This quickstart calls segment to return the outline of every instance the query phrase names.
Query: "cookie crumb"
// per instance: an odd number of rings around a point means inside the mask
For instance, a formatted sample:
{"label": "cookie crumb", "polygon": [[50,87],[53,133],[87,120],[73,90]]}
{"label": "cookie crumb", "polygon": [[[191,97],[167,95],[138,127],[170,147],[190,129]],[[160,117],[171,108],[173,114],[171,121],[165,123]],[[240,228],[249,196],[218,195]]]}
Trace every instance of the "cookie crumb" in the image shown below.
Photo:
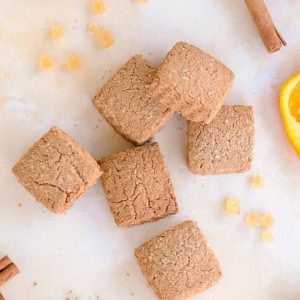
{"label": "cookie crumb", "polygon": [[259,174],[254,174],[251,178],[251,187],[254,188],[262,188],[264,184],[264,182],[263,177]]}
{"label": "cookie crumb", "polygon": [[266,228],[264,229],[269,229],[274,225],[275,221],[273,217],[271,217],[273,216],[267,213],[260,217],[262,218],[260,219],[262,227]]}
{"label": "cookie crumb", "polygon": [[248,214],[245,220],[245,223],[249,226],[255,227],[259,227],[261,224],[261,218],[260,214],[255,212],[252,212]]}
{"label": "cookie crumb", "polygon": [[130,273],[126,273],[126,276],[129,277],[130,275]]}
{"label": "cookie crumb", "polygon": [[82,66],[82,63],[80,57],[78,56],[73,55],[73,56],[68,57],[66,65],[67,65],[67,69],[71,72],[79,70]]}
{"label": "cookie crumb", "polygon": [[240,201],[238,199],[229,197],[225,199],[225,209],[228,215],[229,214],[233,215],[236,214],[240,214],[241,209],[240,206]]}
{"label": "cookie crumb", "polygon": [[131,296],[135,296],[135,293],[131,292],[130,294]]}
{"label": "cookie crumb", "polygon": [[20,204],[19,202],[18,207],[20,207],[21,209],[22,205],[21,202]]}
{"label": "cookie crumb", "polygon": [[64,28],[61,26],[54,26],[52,27],[51,28],[51,34],[52,40],[57,40],[61,39],[64,35]]}
{"label": "cookie crumb", "polygon": [[267,242],[272,242],[274,241],[273,234],[269,231],[263,231],[261,236],[262,240],[262,241]]}
{"label": "cookie crumb", "polygon": [[43,56],[38,59],[38,64],[41,70],[46,70],[50,69],[53,65],[53,61],[50,56],[46,55]]}
{"label": "cookie crumb", "polygon": [[104,2],[101,0],[94,0],[92,3],[92,9],[95,14],[102,14],[106,11],[106,7]]}
{"label": "cookie crumb", "polygon": [[35,281],[34,283],[33,281],[33,286],[37,286],[38,283]]}

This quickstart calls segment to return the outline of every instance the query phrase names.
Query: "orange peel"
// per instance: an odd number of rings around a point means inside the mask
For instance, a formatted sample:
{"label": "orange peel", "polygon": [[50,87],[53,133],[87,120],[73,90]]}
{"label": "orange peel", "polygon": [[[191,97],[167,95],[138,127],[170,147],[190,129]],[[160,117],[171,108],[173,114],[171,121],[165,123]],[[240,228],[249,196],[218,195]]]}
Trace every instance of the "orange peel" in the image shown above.
{"label": "orange peel", "polygon": [[300,157],[300,72],[291,77],[287,82],[285,82],[281,89],[280,98],[280,108],[285,130],[287,134],[290,141],[299,157]]}

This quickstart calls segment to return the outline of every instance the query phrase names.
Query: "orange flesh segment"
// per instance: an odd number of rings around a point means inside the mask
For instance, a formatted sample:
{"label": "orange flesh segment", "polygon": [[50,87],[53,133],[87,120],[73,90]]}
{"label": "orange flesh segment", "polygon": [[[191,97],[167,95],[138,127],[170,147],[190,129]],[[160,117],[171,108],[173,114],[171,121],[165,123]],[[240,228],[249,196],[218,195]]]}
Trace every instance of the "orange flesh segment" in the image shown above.
{"label": "orange flesh segment", "polygon": [[283,85],[281,89],[280,98],[280,107],[283,123],[288,137],[291,143],[300,158],[300,122],[299,118],[300,112],[300,71],[287,80]]}
{"label": "orange flesh segment", "polygon": [[300,81],[295,87],[290,96],[289,103],[289,107],[291,115],[295,118],[297,122],[300,122]]}

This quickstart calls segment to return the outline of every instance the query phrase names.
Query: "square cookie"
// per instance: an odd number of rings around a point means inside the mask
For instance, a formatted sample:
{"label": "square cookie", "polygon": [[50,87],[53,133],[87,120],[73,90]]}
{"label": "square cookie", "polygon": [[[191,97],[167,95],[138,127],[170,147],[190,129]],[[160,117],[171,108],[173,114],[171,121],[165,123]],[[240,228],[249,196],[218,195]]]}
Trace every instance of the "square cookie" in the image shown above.
{"label": "square cookie", "polygon": [[173,187],[158,144],[154,143],[152,144],[133,148],[114,154],[104,158],[100,161],[100,165],[103,172],[102,181],[103,187],[110,205],[111,211],[114,217],[116,224],[121,227],[127,227],[157,220],[178,212],[178,209]]}
{"label": "square cookie", "polygon": [[139,264],[145,277],[159,299],[169,300],[184,299],[204,291],[217,283],[222,275],[219,264],[212,251],[207,245],[205,238],[195,222],[191,221],[187,221],[174,227],[140,246],[134,251]]}
{"label": "square cookie", "polygon": [[227,94],[231,87],[234,79],[234,75],[232,71],[220,62],[200,49],[194,46],[184,42],[178,42],[169,53],[159,68],[151,85],[151,92],[154,98],[170,109],[179,113],[189,120],[207,123],[210,123],[216,115],[223,103]]}
{"label": "square cookie", "polygon": [[171,117],[173,113],[159,102],[155,101],[150,95],[149,88],[157,69],[152,66],[140,55],[136,55],[131,58],[115,75],[111,80],[106,83],[93,99],[93,103],[110,125],[120,134],[126,139],[137,145],[141,145],[153,137]]}
{"label": "square cookie", "polygon": [[211,123],[206,125],[202,123],[189,121],[188,126],[187,160],[189,168],[193,173],[205,175],[228,173],[240,173],[250,170],[253,158],[254,138],[255,134],[253,108],[250,106],[223,106],[215,118]]}
{"label": "square cookie", "polygon": [[75,201],[92,185],[96,183],[102,172],[96,161],[92,158],[88,152],[80,147],[78,143],[57,127],[53,127],[31,147],[13,168],[13,173],[24,187],[30,193],[49,210],[55,213],[63,213],[72,206]]}

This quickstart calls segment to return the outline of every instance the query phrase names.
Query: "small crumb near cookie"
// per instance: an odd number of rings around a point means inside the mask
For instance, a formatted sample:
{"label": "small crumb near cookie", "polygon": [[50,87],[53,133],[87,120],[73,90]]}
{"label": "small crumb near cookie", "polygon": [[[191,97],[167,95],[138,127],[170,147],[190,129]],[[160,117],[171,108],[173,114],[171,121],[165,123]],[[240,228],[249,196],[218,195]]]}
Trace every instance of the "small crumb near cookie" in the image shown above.
{"label": "small crumb near cookie", "polygon": [[260,214],[255,212],[252,212],[248,214],[245,220],[245,222],[248,226],[255,227],[259,227],[261,224],[261,218]]}
{"label": "small crumb near cookie", "polygon": [[254,188],[262,188],[264,184],[264,182],[263,178],[260,174],[256,173],[258,174],[254,174],[251,178],[251,187]]}
{"label": "small crumb near cookie", "polygon": [[79,56],[77,56],[73,55],[73,56],[68,57],[67,62],[67,67],[68,71],[73,72],[78,70],[81,69],[82,65],[82,62]]}
{"label": "small crumb near cookie", "polygon": [[22,205],[21,202],[20,204],[19,202],[18,207],[20,207],[21,209]]}
{"label": "small crumb near cookie", "polygon": [[235,198],[229,197],[225,199],[225,209],[228,215],[229,214],[233,215],[237,214],[240,214],[241,209],[240,206],[240,200]]}
{"label": "small crumb near cookie", "polygon": [[274,225],[275,221],[273,217],[271,217],[273,216],[267,213],[260,217],[262,218],[260,219],[262,227],[266,228],[264,229],[269,229]]}
{"label": "small crumb near cookie", "polygon": [[37,286],[39,284],[36,282],[37,281],[33,282],[33,286]]}
{"label": "small crumb near cookie", "polygon": [[126,276],[129,277],[130,275],[130,273],[126,273]]}
{"label": "small crumb near cookie", "polygon": [[55,26],[51,27],[51,34],[52,40],[57,40],[61,39],[64,35],[64,29],[63,27],[58,25],[59,26]]}
{"label": "small crumb near cookie", "polygon": [[267,242],[273,242],[274,240],[273,234],[269,231],[267,230],[268,231],[263,231],[261,236],[262,240],[262,241]]}
{"label": "small crumb near cookie", "polygon": [[41,57],[38,60],[38,64],[41,70],[46,70],[50,69],[53,65],[53,61],[51,57],[47,55],[45,55]]}
{"label": "small crumb near cookie", "polygon": [[92,9],[95,14],[102,14],[106,11],[106,7],[104,1],[100,0],[94,0],[92,3]]}
{"label": "small crumb near cookie", "polygon": [[135,293],[131,292],[131,294],[130,292],[131,296],[135,296]]}

